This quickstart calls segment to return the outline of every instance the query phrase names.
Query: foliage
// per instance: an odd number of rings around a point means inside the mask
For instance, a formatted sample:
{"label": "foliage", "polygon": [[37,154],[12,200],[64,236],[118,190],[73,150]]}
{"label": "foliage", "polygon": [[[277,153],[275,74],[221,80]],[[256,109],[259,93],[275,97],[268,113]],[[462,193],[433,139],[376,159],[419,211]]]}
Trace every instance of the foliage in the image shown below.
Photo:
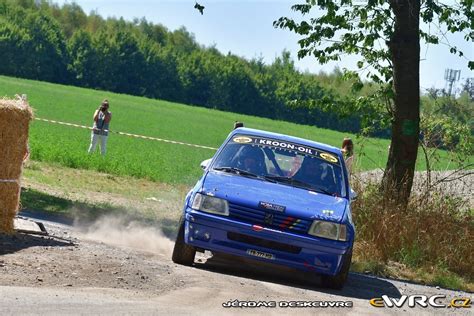
{"label": "foliage", "polygon": [[[348,0],[336,1],[326,1],[306,0],[304,4],[298,4],[291,6],[293,10],[299,12],[304,16],[313,13],[317,9],[317,17],[301,21],[283,17],[273,23],[276,27],[287,28],[303,37],[298,42],[301,48],[297,57],[313,56],[322,64],[332,61],[339,61],[342,54],[354,54],[360,57],[357,68],[367,70],[366,76],[376,83],[381,84],[391,84],[393,79],[393,61],[387,46],[393,38],[394,30],[394,5],[384,0],[371,0],[364,2]],[[420,16],[424,23],[435,23],[438,28],[445,26],[450,33],[461,32],[470,28],[474,17],[472,9],[472,0],[464,0],[455,5],[449,6],[438,1],[422,1]],[[427,43],[436,44],[440,43],[445,35],[440,29],[440,33],[430,33],[420,30],[420,37]],[[463,53],[456,47],[450,47],[450,52],[463,57]],[[465,34],[465,40],[470,41],[470,34]],[[474,69],[474,64],[470,61],[468,65]]]}
{"label": "foliage", "polygon": [[[76,3],[67,3],[61,6],[45,1],[23,0],[0,0],[0,53],[3,59],[8,61],[0,65],[0,74],[124,93],[162,99],[229,111],[307,124],[344,131],[358,132],[367,121],[373,122],[379,115],[372,111],[368,111],[373,117],[367,120],[367,111],[359,111],[361,97],[373,90],[373,85],[358,80],[359,89],[350,89],[352,82],[343,80],[343,72],[336,70],[330,74],[321,73],[317,75],[301,72],[296,69],[289,52],[285,51],[269,65],[257,59],[249,60],[230,54],[223,54],[213,47],[203,47],[196,42],[194,35],[184,28],[171,31],[162,25],[149,22],[143,18],[130,21],[114,18],[104,19],[95,12],[87,14]],[[335,114],[332,104],[344,109],[344,113]],[[384,131],[374,135],[387,135],[385,126],[377,124]],[[310,109],[300,106],[308,102],[312,104]]]}
{"label": "foliage", "polygon": [[423,112],[422,112],[420,125],[421,135],[420,139],[425,158],[429,162],[427,166],[428,170],[432,164],[436,164],[439,160],[438,153],[438,149],[442,149],[449,152],[453,160],[460,169],[472,168],[474,153],[474,101],[470,99],[468,94],[465,90],[458,99],[445,95],[441,90],[441,93],[435,89],[431,89],[429,94],[421,98]]}
{"label": "foliage", "polygon": [[471,263],[474,259],[470,246],[474,240],[474,217],[465,201],[452,197],[449,193],[440,191],[428,196],[421,194],[412,197],[407,208],[391,209],[393,206],[385,204],[376,186],[370,184],[364,188],[359,187],[359,198],[353,205],[353,215],[358,235],[355,255],[360,259],[383,263],[390,261],[398,262],[413,268],[420,268],[431,269],[442,266],[446,271],[464,276],[472,281],[474,271]]}
{"label": "foliage", "polygon": [[[302,36],[298,42],[300,46],[298,57],[313,56],[322,64],[332,61],[338,61],[343,54],[358,55],[357,68],[366,70],[368,77],[380,87],[374,94],[358,100],[361,109],[368,109],[368,127],[372,120],[372,113],[379,115],[382,122],[391,122],[391,145],[381,188],[384,196],[395,204],[407,206],[411,191],[418,149],[420,128],[420,106],[419,79],[420,41],[432,44],[438,44],[446,38],[445,29],[452,33],[472,30],[474,15],[472,8],[472,0],[462,0],[448,6],[440,1],[424,0],[372,0],[362,3],[350,0],[333,1],[329,0],[306,0],[304,4],[295,4],[291,8],[305,16],[312,15],[308,19],[299,21],[292,18],[283,17],[273,23],[277,27],[286,28]],[[439,33],[425,32],[420,26],[421,21],[438,29]],[[463,52],[449,45],[451,53],[463,56]],[[468,42],[473,34],[469,32],[464,38]],[[469,62],[468,66],[474,70],[474,62]],[[356,79],[354,88],[359,88],[360,84]],[[348,107],[336,107],[335,111]],[[354,72],[347,74],[357,77]],[[380,111],[384,106],[387,111]]]}
{"label": "foliage", "polygon": [[[363,128],[373,129],[375,121],[379,123],[377,129],[386,128],[393,115],[394,110],[393,73],[393,59],[388,48],[393,40],[396,6],[389,2],[380,0],[372,0],[361,2],[348,0],[336,1],[324,1],[306,0],[304,4],[298,4],[291,6],[293,10],[300,13],[304,16],[316,16],[307,20],[299,20],[283,17],[274,22],[275,27],[286,28],[300,35],[298,57],[313,56],[322,64],[332,61],[339,61],[344,54],[353,54],[359,57],[357,64],[360,72],[365,72],[367,78],[376,84],[375,88],[370,93],[360,96],[356,102],[345,102],[345,106],[333,106],[333,111],[354,112],[365,111],[360,121]],[[451,33],[464,31],[471,29],[474,16],[472,9],[472,0],[465,0],[453,5],[449,6],[437,1],[422,1],[420,17],[424,23],[433,24],[439,29],[438,33],[420,31],[420,38],[429,44],[438,44],[444,40],[445,34],[441,31],[444,26]],[[364,89],[364,84],[360,81],[358,72],[344,70],[345,76],[352,80],[352,90]],[[463,53],[456,47],[450,47],[450,52],[462,57]],[[313,107],[312,100],[302,106]],[[465,40],[469,42],[471,34],[465,34]],[[474,69],[474,65],[472,61],[468,65]]]}
{"label": "foliage", "polygon": [[460,157],[468,157],[474,155],[474,136],[468,126],[459,122],[447,115],[442,115],[436,116],[427,114],[422,116],[421,127],[424,142],[427,147],[436,148],[440,148],[451,151]]}

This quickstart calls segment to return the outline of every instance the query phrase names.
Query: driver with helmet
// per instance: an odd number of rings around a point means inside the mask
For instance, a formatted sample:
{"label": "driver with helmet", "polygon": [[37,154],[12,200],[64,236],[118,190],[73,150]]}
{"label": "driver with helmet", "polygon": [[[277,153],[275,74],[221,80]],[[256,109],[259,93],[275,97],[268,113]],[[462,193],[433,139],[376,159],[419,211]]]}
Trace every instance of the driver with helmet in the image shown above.
{"label": "driver with helmet", "polygon": [[235,167],[245,171],[253,173],[257,175],[266,175],[267,173],[265,162],[265,156],[261,148],[257,146],[247,145],[243,145],[239,151],[236,156],[236,160]]}

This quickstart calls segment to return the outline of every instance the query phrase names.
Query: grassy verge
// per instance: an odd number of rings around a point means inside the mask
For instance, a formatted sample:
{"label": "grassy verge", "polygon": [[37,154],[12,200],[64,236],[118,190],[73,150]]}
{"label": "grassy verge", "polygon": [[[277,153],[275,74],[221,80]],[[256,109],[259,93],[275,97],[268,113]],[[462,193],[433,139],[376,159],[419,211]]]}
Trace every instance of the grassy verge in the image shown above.
{"label": "grassy verge", "polygon": [[105,215],[109,215],[128,218],[158,225],[168,237],[173,237],[181,211],[184,198],[190,187],[183,185],[174,185],[162,184],[142,179],[137,179],[130,177],[121,177],[89,170],[79,170],[64,167],[60,165],[41,162],[30,161],[26,166],[23,173],[21,204],[24,209],[45,213],[66,218],[70,220],[91,221]]}
{"label": "grassy verge", "polygon": [[474,292],[474,254],[471,249],[474,242],[474,217],[472,211],[460,200],[441,193],[433,194],[429,197],[414,195],[411,200],[407,209],[397,209],[384,201],[379,195],[375,186],[369,186],[364,189],[359,189],[359,198],[353,205],[353,215],[355,224],[357,228],[357,240],[355,245],[353,271],[367,272],[382,276],[405,279],[427,284]]}
{"label": "grassy verge", "polygon": [[461,290],[469,292],[474,292],[474,280],[473,280],[467,276],[461,276],[458,274],[451,272],[444,267],[427,267],[413,268],[401,263],[393,261],[389,261],[385,263],[367,259],[363,256],[354,255],[353,262],[351,267],[351,271],[366,274],[370,274],[393,279],[404,280],[421,284],[436,286],[449,289],[457,290]]}

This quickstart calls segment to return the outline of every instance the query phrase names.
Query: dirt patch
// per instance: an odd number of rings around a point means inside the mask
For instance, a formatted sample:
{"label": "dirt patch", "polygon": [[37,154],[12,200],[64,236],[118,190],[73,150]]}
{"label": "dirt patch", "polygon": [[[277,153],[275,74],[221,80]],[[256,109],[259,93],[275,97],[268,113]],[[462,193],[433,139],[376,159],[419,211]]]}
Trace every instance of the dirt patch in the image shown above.
{"label": "dirt patch", "polygon": [[[146,247],[148,251],[142,251],[128,246],[139,244],[137,232],[144,234],[153,231],[140,229],[132,224],[128,230],[132,234],[127,237],[127,227],[122,234],[118,233],[122,227],[118,226],[107,235],[104,224],[98,223],[92,226],[89,232],[83,233],[67,226],[47,225],[49,236],[39,236],[20,234],[0,238],[1,259],[0,270],[0,285],[44,287],[52,286],[57,287],[93,287],[135,289],[154,292],[163,290],[169,287],[176,288],[179,284],[172,276],[171,264],[156,264],[168,258],[163,237],[159,237],[160,246],[152,246],[150,236],[147,237],[150,242]],[[167,279],[158,283],[150,281],[156,279],[156,275],[170,275]],[[123,244],[123,247],[114,247],[109,244]],[[147,243],[142,243],[141,249]]]}

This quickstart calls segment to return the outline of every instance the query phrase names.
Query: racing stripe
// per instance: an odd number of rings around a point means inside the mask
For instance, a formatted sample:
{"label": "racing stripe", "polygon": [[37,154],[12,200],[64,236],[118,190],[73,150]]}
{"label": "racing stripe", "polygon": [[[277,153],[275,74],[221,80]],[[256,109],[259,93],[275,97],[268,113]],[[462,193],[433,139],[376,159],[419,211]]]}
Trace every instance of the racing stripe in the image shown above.
{"label": "racing stripe", "polygon": [[281,223],[279,227],[281,228],[285,228],[289,226],[295,219],[289,216],[289,217],[286,218],[283,223]]}
{"label": "racing stripe", "polygon": [[292,229],[295,228],[296,225],[302,221],[299,219],[298,219],[288,228]]}

